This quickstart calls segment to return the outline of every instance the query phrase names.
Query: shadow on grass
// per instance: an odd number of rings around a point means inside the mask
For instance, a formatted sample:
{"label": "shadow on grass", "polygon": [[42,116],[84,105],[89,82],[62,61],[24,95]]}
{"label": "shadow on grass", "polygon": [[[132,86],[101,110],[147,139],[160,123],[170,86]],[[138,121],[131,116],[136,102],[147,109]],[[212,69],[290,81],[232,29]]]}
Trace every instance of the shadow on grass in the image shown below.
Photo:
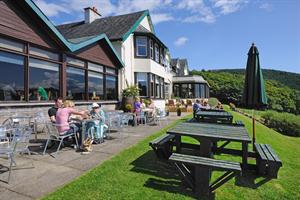
{"label": "shadow on grass", "polygon": [[156,190],[165,191],[172,193],[178,193],[186,196],[195,197],[191,189],[181,182],[181,178],[173,164],[168,162],[159,161],[156,157],[153,151],[150,150],[132,162],[133,167],[131,171],[145,174],[153,176],[146,181],[144,185],[145,186]]}
{"label": "shadow on grass", "polygon": [[[243,172],[243,175],[236,178],[235,184],[238,186],[245,187],[249,188],[256,189],[262,185],[266,183],[272,179],[270,178],[268,178],[262,177],[256,174],[256,172],[252,170],[253,171],[249,171]],[[259,180],[258,182],[256,181]]]}

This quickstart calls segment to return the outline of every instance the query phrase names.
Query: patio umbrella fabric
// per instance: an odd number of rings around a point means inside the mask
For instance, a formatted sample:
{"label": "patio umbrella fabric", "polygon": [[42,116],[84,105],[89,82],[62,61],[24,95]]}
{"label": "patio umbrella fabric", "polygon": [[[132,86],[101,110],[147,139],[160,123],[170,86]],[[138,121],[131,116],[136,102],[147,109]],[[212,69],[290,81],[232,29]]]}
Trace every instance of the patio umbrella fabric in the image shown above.
{"label": "patio umbrella fabric", "polygon": [[248,53],[248,57],[246,70],[245,79],[244,91],[242,99],[242,104],[247,107],[250,108],[259,108],[267,105],[267,99],[265,89],[264,81],[262,73],[260,66],[259,57],[259,53],[257,48],[253,43]]}

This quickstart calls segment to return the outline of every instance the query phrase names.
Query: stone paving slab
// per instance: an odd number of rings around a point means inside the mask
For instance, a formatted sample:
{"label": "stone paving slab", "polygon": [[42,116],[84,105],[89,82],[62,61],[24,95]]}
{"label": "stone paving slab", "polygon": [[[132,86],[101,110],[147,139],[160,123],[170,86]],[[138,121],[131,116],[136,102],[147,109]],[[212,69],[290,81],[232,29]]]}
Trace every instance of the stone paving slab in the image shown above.
{"label": "stone paving slab", "polygon": [[[168,118],[167,124],[165,121],[161,126],[145,125],[140,125],[136,127],[128,127],[124,128],[118,132],[111,133],[112,139],[108,139],[103,143],[97,145],[93,145],[93,150],[90,154],[84,155],[80,154],[70,147],[65,147],[59,151],[58,155],[50,154],[48,150],[46,155],[42,155],[43,147],[45,140],[41,139],[46,136],[42,134],[37,135],[39,139],[35,143],[33,140],[31,150],[37,152],[30,155],[20,155],[16,156],[17,165],[12,172],[10,184],[4,183],[7,179],[8,172],[2,172],[0,169],[0,200],[36,199],[42,197],[48,193],[55,191],[59,187],[60,187],[89,170],[109,159],[123,150],[135,144],[150,135],[158,131],[171,122],[179,118],[172,113]],[[0,164],[7,166],[8,161],[4,159],[0,159]],[[52,151],[56,151],[55,147]]]}

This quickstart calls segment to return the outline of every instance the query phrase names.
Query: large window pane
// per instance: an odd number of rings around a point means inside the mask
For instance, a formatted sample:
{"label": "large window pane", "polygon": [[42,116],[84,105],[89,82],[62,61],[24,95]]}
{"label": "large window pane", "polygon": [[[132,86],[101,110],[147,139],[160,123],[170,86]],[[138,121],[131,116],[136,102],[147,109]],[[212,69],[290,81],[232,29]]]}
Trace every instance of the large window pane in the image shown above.
{"label": "large window pane", "polygon": [[59,59],[59,55],[55,53],[41,49],[34,47],[30,47],[29,52],[30,54],[46,58],[48,59],[57,60]]}
{"label": "large window pane", "polygon": [[138,36],[137,38],[136,36],[136,55],[139,56],[147,56],[147,37],[142,36]]}
{"label": "large window pane", "polygon": [[10,40],[2,38],[0,38],[0,47],[16,51],[23,52],[24,50],[24,45],[21,43],[20,43]]}
{"label": "large window pane", "polygon": [[67,97],[68,99],[79,100],[84,100],[85,98],[85,81],[84,70],[71,67],[68,67],[67,70]]}
{"label": "large window pane", "polygon": [[106,92],[107,100],[116,100],[117,98],[117,84],[116,86],[117,81],[116,77],[112,76],[106,76]]}
{"label": "large window pane", "polygon": [[17,101],[24,100],[24,57],[22,56],[17,55],[0,51],[0,101],[13,101],[11,100]]}
{"label": "large window pane", "polygon": [[98,73],[89,71],[88,74],[88,87],[89,99],[92,100],[102,100],[104,99],[103,84],[103,74]]}
{"label": "large window pane", "polygon": [[159,48],[158,44],[155,44],[155,61],[158,62],[159,62]]}
{"label": "large window pane", "polygon": [[29,62],[29,100],[52,100],[58,97],[59,97],[59,65],[57,64],[39,60],[37,59],[33,59],[31,58]]}
{"label": "large window pane", "polygon": [[200,85],[198,84],[193,84],[195,85],[194,89],[195,87],[194,92],[195,98],[200,98]]}
{"label": "large window pane", "polygon": [[137,84],[140,90],[140,96],[148,96],[147,93],[148,88],[148,84],[147,73],[139,73],[135,74],[137,75]]}
{"label": "large window pane", "polygon": [[204,84],[200,84],[200,96],[201,98],[205,98],[205,85]]}
{"label": "large window pane", "polygon": [[173,87],[173,93],[174,97],[180,97],[180,88],[179,84],[174,84]]}
{"label": "large window pane", "polygon": [[156,76],[156,80],[155,81],[156,85],[155,96],[156,98],[160,98],[160,81],[158,76]]}

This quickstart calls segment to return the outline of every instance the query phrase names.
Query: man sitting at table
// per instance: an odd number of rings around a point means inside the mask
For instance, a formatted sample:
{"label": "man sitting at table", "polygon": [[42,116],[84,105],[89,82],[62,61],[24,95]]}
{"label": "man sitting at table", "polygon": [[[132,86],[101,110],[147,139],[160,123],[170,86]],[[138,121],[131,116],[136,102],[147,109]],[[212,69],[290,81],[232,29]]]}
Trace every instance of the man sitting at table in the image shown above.
{"label": "man sitting at table", "polygon": [[194,118],[196,113],[196,112],[200,110],[201,110],[202,106],[199,99],[196,99],[196,101],[193,106],[193,112]]}
{"label": "man sitting at table", "polygon": [[62,107],[63,101],[61,100],[63,99],[59,97],[54,100],[55,105],[48,110],[48,114],[51,122],[55,123],[56,121],[56,115],[58,108]]}

